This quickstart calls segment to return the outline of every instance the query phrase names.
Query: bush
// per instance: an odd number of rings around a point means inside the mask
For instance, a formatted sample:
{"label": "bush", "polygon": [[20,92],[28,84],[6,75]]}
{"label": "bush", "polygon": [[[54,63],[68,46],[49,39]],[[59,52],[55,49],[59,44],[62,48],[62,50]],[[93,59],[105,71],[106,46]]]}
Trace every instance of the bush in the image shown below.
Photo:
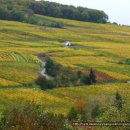
{"label": "bush", "polygon": [[87,85],[91,85],[91,81],[89,76],[87,75],[83,75],[82,78],[82,82]]}
{"label": "bush", "polygon": [[99,105],[96,105],[92,110],[91,115],[92,119],[94,119],[100,115],[100,112]]}
{"label": "bush", "polygon": [[36,83],[40,86],[40,87],[42,90],[51,89],[56,87],[56,83],[55,80],[47,80],[45,77],[41,76],[37,79]]}
{"label": "bush", "polygon": [[91,68],[89,75],[82,75],[81,81],[85,84],[90,85],[96,83],[96,76]]}
{"label": "bush", "polygon": [[118,110],[121,110],[123,106],[123,102],[122,97],[117,91],[115,98],[114,105]]}
{"label": "bush", "polygon": [[125,63],[129,65],[130,65],[130,59],[126,59]]}
{"label": "bush", "polygon": [[48,26],[58,28],[63,28],[63,25],[59,23],[52,23]]}
{"label": "bush", "polygon": [[96,83],[96,75],[94,73],[92,69],[91,68],[89,75],[90,82],[91,84]]}
{"label": "bush", "polygon": [[78,116],[78,113],[75,107],[72,107],[69,112],[68,117],[69,120],[76,120]]}
{"label": "bush", "polygon": [[0,129],[3,130],[64,130],[64,127],[65,119],[63,115],[59,115],[51,113],[45,113],[40,106],[35,105],[31,103],[28,103],[28,106],[27,104],[21,112],[18,108],[13,108],[11,112],[4,116],[2,120],[0,122]]}
{"label": "bush", "polygon": [[54,76],[57,76],[59,74],[61,67],[61,65],[54,63],[54,61],[50,59],[48,59],[45,66],[46,72],[48,75],[56,77]]}

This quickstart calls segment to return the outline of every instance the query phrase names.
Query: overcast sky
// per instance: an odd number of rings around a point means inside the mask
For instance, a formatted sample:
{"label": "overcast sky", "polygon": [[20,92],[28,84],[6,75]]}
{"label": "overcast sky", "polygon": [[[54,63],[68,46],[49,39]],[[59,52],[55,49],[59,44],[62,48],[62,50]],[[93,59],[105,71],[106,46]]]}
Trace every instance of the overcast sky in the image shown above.
{"label": "overcast sky", "polygon": [[105,11],[109,16],[109,20],[112,22],[116,22],[120,24],[123,24],[130,25],[130,0],[47,0],[50,1],[57,2],[59,3],[66,4],[70,5],[81,6],[89,8],[97,9]]}

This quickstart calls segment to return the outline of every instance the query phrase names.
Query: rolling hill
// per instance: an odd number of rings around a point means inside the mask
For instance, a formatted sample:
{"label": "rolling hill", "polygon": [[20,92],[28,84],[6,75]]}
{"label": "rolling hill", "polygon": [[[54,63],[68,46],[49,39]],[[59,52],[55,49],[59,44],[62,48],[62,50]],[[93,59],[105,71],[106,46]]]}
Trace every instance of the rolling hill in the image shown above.
{"label": "rolling hill", "polygon": [[[27,101],[32,101],[37,104],[41,105],[46,109],[55,113],[62,113],[66,116],[72,105],[73,107],[78,99],[84,99],[87,103],[87,110],[89,114],[93,106],[92,103],[96,102],[99,103],[102,108],[109,105],[113,103],[114,96],[117,91],[121,94],[126,103],[125,105],[128,107],[130,103],[130,94],[129,96],[130,85],[126,82],[130,80],[130,65],[125,61],[128,61],[130,57],[130,27],[124,27],[111,24],[100,24],[85,22],[63,19],[50,17],[46,16],[36,15],[34,16],[42,23],[53,23],[53,22],[62,24],[64,28],[57,28],[53,27],[41,26],[12,21],[0,20],[0,110],[9,109],[14,106],[21,107]],[[40,74],[39,72],[43,69],[41,66],[41,61],[38,57],[39,54],[47,55],[56,62],[64,66],[75,68],[86,69],[93,68],[96,72],[97,77],[100,81],[97,85],[87,86],[74,87],[62,88],[57,88],[50,90],[43,91],[39,89],[35,82]],[[70,41],[73,45],[69,47],[65,47],[63,44],[64,41]],[[22,100],[23,104],[20,104]],[[124,108],[124,113],[126,110]]]}

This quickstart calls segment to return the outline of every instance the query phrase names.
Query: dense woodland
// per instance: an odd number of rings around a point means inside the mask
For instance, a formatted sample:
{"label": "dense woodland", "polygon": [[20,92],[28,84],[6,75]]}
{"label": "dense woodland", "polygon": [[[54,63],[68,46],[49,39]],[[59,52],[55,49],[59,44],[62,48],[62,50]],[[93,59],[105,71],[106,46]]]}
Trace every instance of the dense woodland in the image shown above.
{"label": "dense woodland", "polygon": [[64,18],[76,20],[93,22],[100,23],[106,23],[108,20],[108,16],[102,11],[80,7],[76,7],[72,6],[64,5],[52,2],[44,1],[26,0],[0,0],[0,19],[9,20],[13,20],[25,22],[33,23],[35,22],[34,15],[35,14],[40,14],[42,15],[55,17],[60,18]]}

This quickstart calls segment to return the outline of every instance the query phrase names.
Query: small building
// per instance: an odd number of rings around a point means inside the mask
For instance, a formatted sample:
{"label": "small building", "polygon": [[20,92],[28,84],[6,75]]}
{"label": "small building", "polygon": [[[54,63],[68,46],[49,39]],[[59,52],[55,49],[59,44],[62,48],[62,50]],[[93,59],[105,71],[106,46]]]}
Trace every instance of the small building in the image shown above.
{"label": "small building", "polygon": [[71,46],[72,45],[71,42],[67,41],[65,41],[64,44],[64,46]]}
{"label": "small building", "polygon": [[130,84],[130,81],[127,81],[128,84]]}

